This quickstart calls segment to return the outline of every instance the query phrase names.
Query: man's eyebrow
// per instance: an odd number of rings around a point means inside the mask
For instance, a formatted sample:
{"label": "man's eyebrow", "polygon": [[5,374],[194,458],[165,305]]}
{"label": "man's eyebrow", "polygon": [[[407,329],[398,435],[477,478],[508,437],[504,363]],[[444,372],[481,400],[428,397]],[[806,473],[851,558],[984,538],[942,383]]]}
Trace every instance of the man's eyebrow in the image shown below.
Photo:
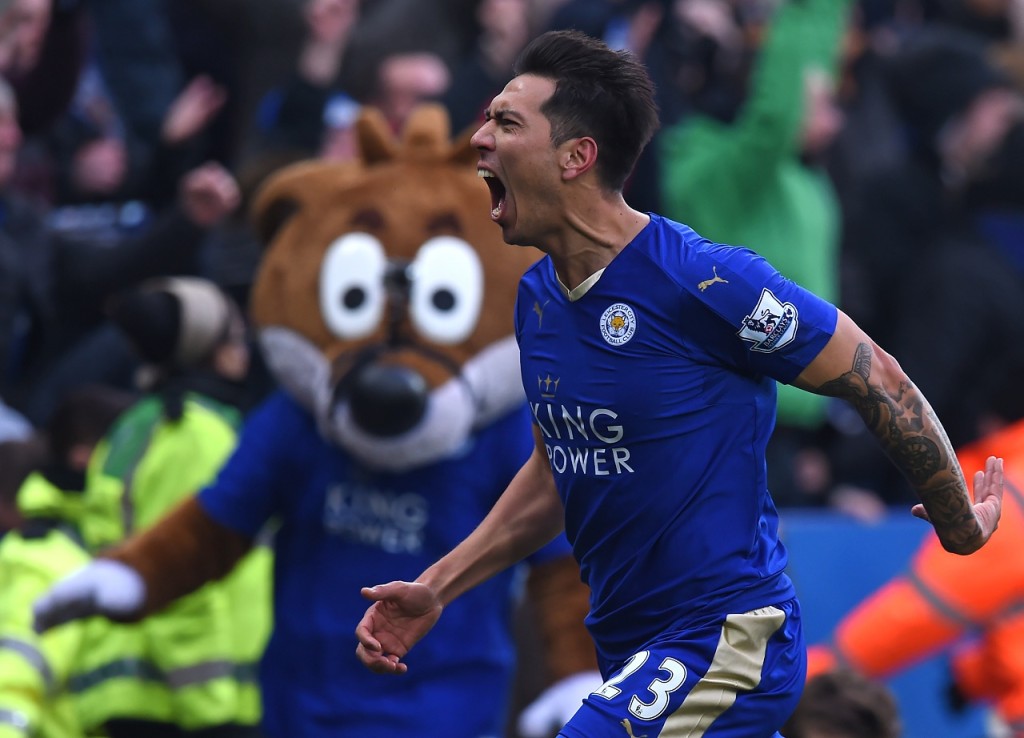
{"label": "man's eyebrow", "polygon": [[484,115],[487,120],[494,119],[500,120],[508,118],[517,118],[522,117],[513,108],[504,108],[495,110],[488,108],[484,111]]}

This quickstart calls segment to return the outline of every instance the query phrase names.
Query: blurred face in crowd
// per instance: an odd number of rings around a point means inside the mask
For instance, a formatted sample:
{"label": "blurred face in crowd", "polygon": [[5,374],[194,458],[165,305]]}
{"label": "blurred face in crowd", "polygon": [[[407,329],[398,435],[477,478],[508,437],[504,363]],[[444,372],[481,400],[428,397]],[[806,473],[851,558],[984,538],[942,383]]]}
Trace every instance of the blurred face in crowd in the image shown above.
{"label": "blurred face in crowd", "polygon": [[378,93],[375,101],[395,131],[400,130],[414,108],[425,101],[437,98],[447,90],[450,82],[450,73],[442,59],[434,53],[411,53],[394,55],[384,60],[380,68],[378,78]]}
{"label": "blurred face in crowd", "polygon": [[805,110],[801,135],[801,149],[804,154],[812,157],[823,153],[833,142],[843,126],[844,116],[837,104],[833,83],[824,71],[814,70],[805,75]]}
{"label": "blurred face in crowd", "polygon": [[51,0],[13,0],[5,11],[0,14],[0,62],[4,69],[19,73],[25,73],[35,67],[40,57],[51,18]]}
{"label": "blurred face in crowd", "polygon": [[213,358],[215,370],[222,376],[235,381],[243,381],[249,372],[251,361],[251,352],[247,341],[246,324],[240,314],[232,314],[227,339],[218,347]]}
{"label": "blurred face in crowd", "polygon": [[22,140],[22,135],[17,116],[17,107],[13,92],[9,86],[0,79],[0,189],[4,188],[13,177]]}

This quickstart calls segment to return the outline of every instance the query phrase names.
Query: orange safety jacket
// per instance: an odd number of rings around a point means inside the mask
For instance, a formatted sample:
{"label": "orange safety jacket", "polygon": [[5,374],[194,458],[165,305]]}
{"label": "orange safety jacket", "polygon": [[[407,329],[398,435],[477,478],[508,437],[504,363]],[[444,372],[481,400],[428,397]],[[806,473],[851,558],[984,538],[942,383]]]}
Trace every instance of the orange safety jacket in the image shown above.
{"label": "orange safety jacket", "polygon": [[967,699],[990,702],[1000,717],[1020,736],[1024,736],[1024,421],[1019,421],[962,449],[957,455],[969,483],[990,454],[1004,458],[1005,491],[999,528],[986,545],[968,557],[947,553],[934,535],[927,537],[914,556],[907,571],[890,580],[846,615],[834,630],[830,642],[810,646],[808,677],[839,666],[851,666],[875,678],[885,678],[943,650],[952,649],[951,667],[956,686]]}

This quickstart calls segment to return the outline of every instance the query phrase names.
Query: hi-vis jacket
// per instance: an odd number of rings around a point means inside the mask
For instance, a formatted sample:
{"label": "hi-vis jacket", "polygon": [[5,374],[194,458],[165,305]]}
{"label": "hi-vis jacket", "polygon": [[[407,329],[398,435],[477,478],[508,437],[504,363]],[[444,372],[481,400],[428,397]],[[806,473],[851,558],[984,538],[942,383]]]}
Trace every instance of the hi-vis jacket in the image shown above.
{"label": "hi-vis jacket", "polygon": [[19,507],[28,520],[19,530],[10,532],[0,540],[0,738],[78,738],[83,735],[72,700],[65,689],[75,658],[83,650],[85,622],[72,622],[37,636],[32,627],[32,603],[56,582],[87,563],[89,558],[72,524],[74,495],[63,493],[37,472],[29,476],[19,492]]}
{"label": "hi-vis jacket", "polygon": [[[257,549],[225,580],[209,584],[136,624],[113,626],[119,636],[102,640],[79,662],[70,685],[86,728],[95,727],[115,717],[173,723],[188,731],[226,724],[256,725],[261,717],[255,683],[256,666],[270,629],[270,553]],[[87,545],[97,552],[153,525],[172,508],[212,480],[236,443],[237,414],[232,410],[201,395],[188,394],[180,420],[167,419],[161,399],[154,397],[142,400],[125,413],[93,454],[88,471],[82,529]]]}
{"label": "hi-vis jacket", "polygon": [[958,455],[966,476],[984,468],[985,459],[992,454],[1004,458],[1005,490],[999,528],[983,548],[967,557],[946,553],[935,536],[928,536],[911,561],[907,571],[888,582],[849,613],[837,626],[829,644],[818,644],[809,648],[809,677],[844,663],[875,677],[885,677],[949,647],[953,648],[951,662],[955,684],[966,698],[991,703],[1000,717],[1014,729],[1014,735],[1024,736],[1024,421],[1020,421],[961,450]]}

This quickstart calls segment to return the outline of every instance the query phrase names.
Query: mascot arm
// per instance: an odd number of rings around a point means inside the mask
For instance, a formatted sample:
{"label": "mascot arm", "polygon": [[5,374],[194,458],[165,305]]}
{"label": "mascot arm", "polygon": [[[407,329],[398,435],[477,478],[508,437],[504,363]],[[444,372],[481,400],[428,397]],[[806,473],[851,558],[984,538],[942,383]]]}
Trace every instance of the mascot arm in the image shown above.
{"label": "mascot arm", "polygon": [[589,609],[589,590],[580,580],[578,567],[572,557],[566,556],[532,566],[527,585],[527,592],[537,616],[539,633],[547,663],[547,673],[553,682],[582,671],[592,671],[597,669],[594,645],[583,624]]}
{"label": "mascot arm", "polygon": [[593,643],[583,623],[589,609],[589,590],[580,580],[578,567],[572,556],[565,556],[533,566],[527,584],[527,592],[537,617],[539,634],[551,685],[534,700],[517,718],[518,733],[525,738],[545,738],[553,734],[569,720],[589,693],[598,688],[603,681],[598,671]]}
{"label": "mascot arm", "polygon": [[252,542],[245,536],[215,521],[203,508],[194,496],[182,503],[151,529],[103,553],[101,557],[116,560],[129,566],[140,574],[145,584],[146,593],[143,616],[158,611],[176,599],[197,589],[206,583],[224,577],[251,548]]}

